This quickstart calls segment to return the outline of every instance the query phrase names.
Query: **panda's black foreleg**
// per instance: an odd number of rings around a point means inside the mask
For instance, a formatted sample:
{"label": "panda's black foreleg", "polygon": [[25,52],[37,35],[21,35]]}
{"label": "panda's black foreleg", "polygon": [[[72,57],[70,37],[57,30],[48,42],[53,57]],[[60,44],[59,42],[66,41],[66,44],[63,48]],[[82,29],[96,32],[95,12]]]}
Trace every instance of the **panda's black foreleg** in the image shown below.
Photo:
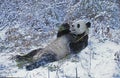
{"label": "panda's black foreleg", "polygon": [[30,70],[29,71],[39,67],[41,66],[45,66],[44,65],[49,63],[52,62],[56,61],[57,59],[56,60],[56,55],[54,54],[48,53],[46,53],[42,55],[40,59],[35,62],[31,64],[26,66],[26,70]]}
{"label": "panda's black foreleg", "polygon": [[74,54],[78,53],[83,50],[83,49],[87,47],[88,43],[88,41],[83,41],[75,43],[70,43],[69,45],[72,53]]}

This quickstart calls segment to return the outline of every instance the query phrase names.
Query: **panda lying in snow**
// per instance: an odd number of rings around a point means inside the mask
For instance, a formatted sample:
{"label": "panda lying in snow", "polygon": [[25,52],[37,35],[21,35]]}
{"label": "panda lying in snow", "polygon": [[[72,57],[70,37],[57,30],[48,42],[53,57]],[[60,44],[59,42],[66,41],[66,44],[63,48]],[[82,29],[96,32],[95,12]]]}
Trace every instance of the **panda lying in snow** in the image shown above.
{"label": "panda lying in snow", "polygon": [[88,33],[89,29],[88,29],[91,25],[91,23],[90,22],[86,23],[82,20],[78,20],[80,21],[76,21],[71,25],[73,26],[68,26],[70,25],[66,23],[61,26],[60,31],[58,31],[57,35],[57,39],[55,40],[50,44],[45,47],[46,48],[41,49],[41,48],[34,50],[26,55],[22,56],[18,55],[16,56],[16,60],[21,61],[30,61],[30,64],[26,66],[27,71],[28,70],[32,70],[39,67],[51,62],[53,62],[59,60],[63,58],[67,55],[71,54],[72,53],[77,53],[81,51],[83,49],[88,45]]}

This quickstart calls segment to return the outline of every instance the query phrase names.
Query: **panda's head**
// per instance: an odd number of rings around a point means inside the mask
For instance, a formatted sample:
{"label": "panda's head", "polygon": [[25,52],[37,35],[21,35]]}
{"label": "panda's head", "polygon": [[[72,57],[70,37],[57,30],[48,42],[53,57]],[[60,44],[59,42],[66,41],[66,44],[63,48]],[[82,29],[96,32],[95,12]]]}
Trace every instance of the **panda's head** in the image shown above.
{"label": "panda's head", "polygon": [[73,23],[70,27],[71,34],[72,33],[77,35],[85,33],[88,34],[90,26],[91,26],[91,23],[89,22],[86,23],[84,20],[77,20],[79,21],[74,21]]}

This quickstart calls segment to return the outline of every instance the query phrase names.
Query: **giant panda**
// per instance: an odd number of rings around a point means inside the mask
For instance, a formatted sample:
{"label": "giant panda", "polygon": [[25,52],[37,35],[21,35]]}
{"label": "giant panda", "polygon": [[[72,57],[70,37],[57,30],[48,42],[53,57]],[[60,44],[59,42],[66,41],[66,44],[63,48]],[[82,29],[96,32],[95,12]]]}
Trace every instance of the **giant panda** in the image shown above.
{"label": "giant panda", "polygon": [[[29,54],[31,53],[32,56],[32,53],[33,53],[32,59],[29,59],[33,61],[28,65],[26,67],[27,70],[32,70],[39,67],[51,62],[53,62],[59,60],[63,58],[67,55],[71,54],[72,51],[74,53],[75,48],[76,50],[76,46],[78,50],[78,47],[82,47],[79,45],[77,46],[75,45],[77,41],[79,41],[79,39],[77,39],[78,34],[79,35],[83,35],[81,34],[89,32],[88,31],[89,26],[90,28],[90,23],[85,23],[84,21],[78,20],[80,21],[76,21],[71,25],[73,26],[69,26],[69,24],[67,24],[70,28],[68,29],[70,29],[69,32],[65,33],[67,32],[62,32],[62,30],[59,34],[59,36],[57,33],[58,38],[57,36],[57,39],[55,40],[50,44],[45,47],[46,48],[41,49],[37,49],[36,52],[34,49],[34,52],[31,52]],[[63,24],[64,25],[66,26],[66,24]],[[25,56],[27,56],[26,54]]]}
{"label": "giant panda", "polygon": [[[25,67],[27,68],[25,69],[30,70],[31,70],[40,66],[42,66],[50,62],[56,61],[61,59],[65,57],[66,55],[70,54],[70,51],[69,44],[72,40],[73,38],[71,34],[68,33],[70,33],[69,29],[66,33],[66,29],[63,36],[63,32],[61,37],[61,35],[57,35],[60,36],[50,44],[45,47],[46,48],[41,48],[34,50],[27,54],[22,56],[18,55],[16,57],[17,62],[21,63],[21,61],[23,61],[22,64],[24,61],[24,64],[27,60],[27,63],[31,63]],[[68,27],[66,26],[70,27],[69,24],[65,23],[61,25],[64,27]],[[61,31],[58,32],[61,34]],[[62,28],[65,29],[67,28]]]}

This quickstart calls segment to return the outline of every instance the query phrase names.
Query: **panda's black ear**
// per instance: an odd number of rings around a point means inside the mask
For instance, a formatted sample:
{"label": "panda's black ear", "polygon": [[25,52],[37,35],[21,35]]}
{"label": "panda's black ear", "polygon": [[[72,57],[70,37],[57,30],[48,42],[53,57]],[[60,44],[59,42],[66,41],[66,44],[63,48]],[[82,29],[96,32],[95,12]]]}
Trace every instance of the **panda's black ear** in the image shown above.
{"label": "panda's black ear", "polygon": [[91,23],[89,22],[87,22],[86,25],[89,29],[91,27]]}

